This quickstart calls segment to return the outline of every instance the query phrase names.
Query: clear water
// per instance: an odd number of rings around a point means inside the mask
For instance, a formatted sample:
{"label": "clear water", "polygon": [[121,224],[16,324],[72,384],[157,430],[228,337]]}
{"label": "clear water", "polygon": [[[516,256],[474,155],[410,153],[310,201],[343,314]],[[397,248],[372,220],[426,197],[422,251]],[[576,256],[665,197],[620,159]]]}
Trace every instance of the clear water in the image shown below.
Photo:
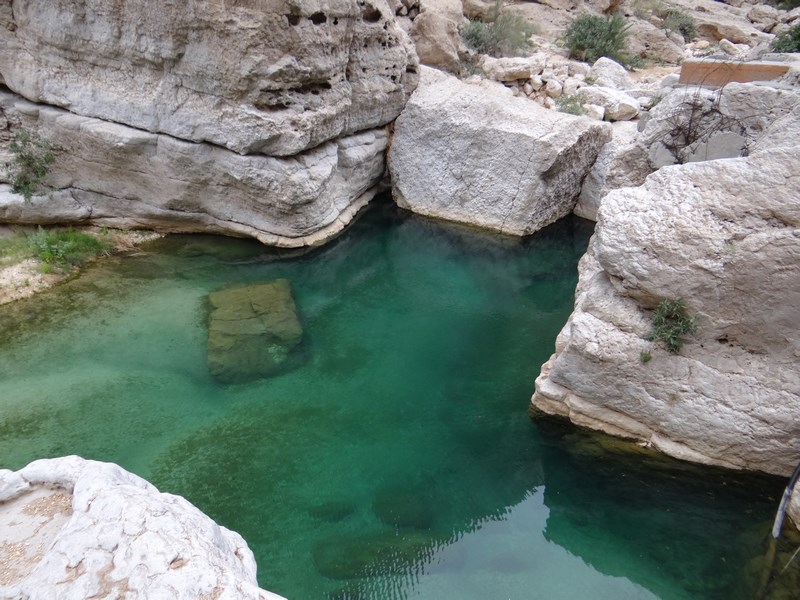
{"label": "clear water", "polygon": [[[197,236],[173,236],[152,244],[142,256],[105,260],[74,280],[36,298],[0,308],[0,466],[16,469],[36,458],[72,454],[119,463],[167,491],[184,495],[217,521],[243,534],[257,557],[260,584],[291,599],[616,599],[753,598],[781,480],[687,467],[557,423],[532,423],[526,412],[535,378],[572,306],[577,264],[592,231],[588,222],[568,219],[526,240],[499,237],[416,218],[384,205],[367,212],[342,238],[320,250],[304,253],[271,251],[249,241]],[[231,282],[260,282],[280,277],[289,278],[305,331],[302,366],[280,376],[239,385],[222,386],[209,378],[206,359],[207,293]]]}

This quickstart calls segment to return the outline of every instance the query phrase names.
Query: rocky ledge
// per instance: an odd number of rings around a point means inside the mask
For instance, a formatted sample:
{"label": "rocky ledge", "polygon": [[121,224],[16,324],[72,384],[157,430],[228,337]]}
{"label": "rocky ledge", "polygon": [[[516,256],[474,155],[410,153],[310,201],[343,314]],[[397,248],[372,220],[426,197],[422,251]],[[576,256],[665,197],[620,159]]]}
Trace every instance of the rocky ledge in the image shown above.
{"label": "rocky ledge", "polygon": [[255,558],[240,535],[218,525],[183,498],[159,492],[153,485],[113,464],[86,460],[75,456],[35,461],[17,472],[0,469],[0,599],[45,599],[82,600],[86,598],[208,598],[238,600],[284,600],[278,596],[257,587]]}
{"label": "rocky ledge", "polygon": [[266,244],[291,247],[319,244],[336,235],[375,194],[384,172],[385,126],[397,117],[418,80],[414,48],[384,0],[345,1],[323,6],[317,3],[216,5],[158,4],[137,0],[111,6],[99,0],[33,2],[0,5],[0,81],[10,89],[0,96],[0,162],[5,162],[4,151],[21,131],[35,135],[51,144],[55,158],[46,182],[50,192],[29,202],[0,185],[0,221],[23,223],[89,223],[125,228],[149,228],[169,232],[206,232],[255,237]]}
{"label": "rocky ledge", "polygon": [[[556,352],[542,368],[532,401],[539,410],[568,417],[575,423],[639,441],[681,459],[784,475],[791,474],[800,456],[800,323],[797,319],[800,293],[800,169],[795,143],[800,131],[800,106],[796,89],[783,87],[774,121],[768,121],[734,153],[748,156],[664,166],[646,178],[643,185],[612,190],[601,198],[595,234],[581,263],[574,311],[556,341]],[[676,355],[657,342],[649,341],[653,311],[661,300],[681,298],[700,324]],[[729,90],[754,101],[777,92],[752,84]],[[714,105],[725,114],[725,95]],[[748,128],[737,121],[737,131],[744,136]],[[703,92],[699,92],[691,106],[697,106]],[[703,160],[695,153],[690,160]]]}

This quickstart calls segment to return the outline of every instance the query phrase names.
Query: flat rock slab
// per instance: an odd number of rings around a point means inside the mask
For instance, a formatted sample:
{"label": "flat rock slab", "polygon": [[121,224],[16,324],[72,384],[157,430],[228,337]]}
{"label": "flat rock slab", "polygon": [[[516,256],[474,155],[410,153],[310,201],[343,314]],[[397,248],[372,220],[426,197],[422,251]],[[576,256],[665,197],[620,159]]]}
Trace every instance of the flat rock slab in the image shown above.
{"label": "flat rock slab", "polygon": [[288,280],[280,279],[267,283],[230,287],[208,294],[212,309],[209,322],[208,359],[210,372],[218,380],[225,383],[236,383],[273,375],[287,367],[292,350],[298,346],[302,338],[302,327],[298,319]]}
{"label": "flat rock slab", "polygon": [[701,61],[685,61],[681,67],[679,84],[696,84],[710,86],[723,86],[729,83],[736,82],[743,83],[778,79],[787,73],[790,68],[790,64],[770,63],[748,63],[705,60]]}

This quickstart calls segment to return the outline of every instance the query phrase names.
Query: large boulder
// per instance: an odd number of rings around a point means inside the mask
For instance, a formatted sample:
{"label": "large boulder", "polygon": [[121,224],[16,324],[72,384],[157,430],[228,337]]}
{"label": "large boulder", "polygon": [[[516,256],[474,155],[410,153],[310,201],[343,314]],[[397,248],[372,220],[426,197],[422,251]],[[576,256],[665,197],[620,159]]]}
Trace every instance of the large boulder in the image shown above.
{"label": "large boulder", "polygon": [[465,20],[462,11],[462,4],[460,0],[422,0],[420,4],[420,12],[414,19],[410,28],[410,35],[414,45],[421,64],[442,68],[455,73],[460,70],[459,47],[461,40],[459,30]]}
{"label": "large boulder", "polygon": [[[599,210],[597,230],[582,261],[574,311],[557,339],[555,351],[537,380],[533,404],[545,412],[567,416],[575,423],[640,441],[676,457],[699,462],[785,475],[793,471],[800,453],[800,376],[796,367],[800,351],[800,323],[796,317],[800,298],[800,168],[795,145],[800,128],[800,108],[773,123],[775,131],[790,132],[774,136],[769,144],[760,146],[748,157],[706,161],[662,168],[639,186],[608,192]],[[682,298],[700,325],[675,355],[658,343],[650,340],[652,311],[661,300]]]}
{"label": "large boulder", "polygon": [[421,214],[480,226],[515,235],[530,234],[569,213],[575,204],[582,180],[602,147],[610,138],[609,126],[592,120],[547,110],[526,99],[516,98],[503,86],[489,82],[471,84],[423,67],[420,85],[396,123],[389,156],[389,164],[395,200],[400,206]]}
{"label": "large boulder", "polygon": [[[205,232],[254,237],[267,245],[294,247],[320,244],[338,233],[375,194],[384,171],[384,153],[387,137],[384,129],[369,130],[330,141],[291,157],[243,156],[212,144],[194,143],[88,117],[82,117],[60,109],[32,104],[8,92],[0,92],[0,108],[26,131],[36,133],[54,146],[55,159],[46,182],[52,190],[27,202],[0,184],[0,220],[21,223],[88,223],[123,228],[147,228],[177,232]],[[8,134],[4,144],[0,135],[0,151],[9,144]]]}
{"label": "large boulder", "polygon": [[388,124],[398,115],[417,80],[414,49],[384,0],[341,0],[325,4],[303,0],[290,3],[148,2],[137,0],[110,4],[102,0],[31,0],[0,8],[0,75],[8,87],[31,101],[64,107],[79,115],[95,117],[191,141],[209,142],[238,152],[288,156],[313,147],[333,138]]}
{"label": "large boulder", "polygon": [[183,498],[159,492],[153,485],[113,464],[85,460],[76,456],[35,461],[19,471],[0,470],[0,571],[0,600],[57,598],[61,600],[110,599],[125,597],[148,598],[216,598],[220,600],[284,600],[278,596],[257,587],[255,559],[241,535],[220,526]]}
{"label": "large boulder", "polygon": [[210,372],[218,380],[225,383],[238,383],[274,374],[289,366],[292,352],[299,344],[302,338],[302,327],[299,321],[288,280],[280,279],[268,283],[230,286],[209,294],[209,301],[212,308],[209,318],[208,359]]}

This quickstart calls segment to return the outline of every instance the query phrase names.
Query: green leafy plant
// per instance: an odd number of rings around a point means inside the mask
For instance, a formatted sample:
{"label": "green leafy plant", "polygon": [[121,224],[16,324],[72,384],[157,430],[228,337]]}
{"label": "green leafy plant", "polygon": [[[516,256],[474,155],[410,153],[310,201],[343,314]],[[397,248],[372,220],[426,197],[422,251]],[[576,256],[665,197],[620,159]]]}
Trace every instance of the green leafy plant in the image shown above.
{"label": "green leafy plant", "polygon": [[50,168],[55,159],[52,149],[52,145],[47,141],[32,133],[24,130],[18,132],[8,147],[14,156],[12,160],[6,164],[7,173],[14,193],[22,194],[26,202],[30,201],[33,195],[38,191]]}
{"label": "green leafy plant", "polygon": [[570,57],[576,59],[588,62],[593,62],[602,57],[607,57],[626,65],[630,63],[630,58],[624,52],[630,26],[625,23],[625,19],[620,15],[614,15],[610,17],[602,17],[589,14],[585,14],[578,17],[569,25],[564,34],[564,42],[569,51]]}
{"label": "green leafy plant", "polygon": [[796,24],[788,31],[782,34],[773,40],[770,48],[776,52],[791,53],[800,52],[800,24]]}
{"label": "green leafy plant", "polygon": [[82,232],[77,232],[71,229],[65,230],[46,230],[39,228],[38,232],[27,237],[27,243],[34,256],[44,263],[46,272],[56,269],[62,271],[82,265],[97,256],[108,253],[110,249],[110,243],[105,240],[101,240]]}
{"label": "green leafy plant", "polygon": [[694,18],[690,15],[678,9],[668,9],[661,12],[660,16],[662,20],[661,26],[668,31],[679,32],[686,41],[693,41],[697,36],[697,28]]}
{"label": "green leafy plant", "polygon": [[640,359],[642,363],[646,364],[652,360],[652,356],[650,352],[646,350],[645,351],[641,351],[640,355]]}
{"label": "green leafy plant", "polygon": [[498,0],[489,11],[485,20],[471,20],[461,32],[462,37],[467,45],[481,54],[488,54],[496,57],[519,55],[531,47],[530,37],[536,32],[536,27],[521,16],[506,9],[502,1]]}
{"label": "green leafy plant", "polygon": [[585,101],[583,97],[579,94],[573,94],[575,95],[561,96],[555,100],[558,110],[565,113],[576,115],[585,115],[587,112],[583,105]]}
{"label": "green leafy plant", "polygon": [[698,317],[690,315],[682,298],[672,300],[666,299],[660,301],[654,312],[652,320],[652,330],[647,339],[654,341],[663,341],[668,351],[672,353],[678,353],[684,341],[683,336],[696,332]]}

